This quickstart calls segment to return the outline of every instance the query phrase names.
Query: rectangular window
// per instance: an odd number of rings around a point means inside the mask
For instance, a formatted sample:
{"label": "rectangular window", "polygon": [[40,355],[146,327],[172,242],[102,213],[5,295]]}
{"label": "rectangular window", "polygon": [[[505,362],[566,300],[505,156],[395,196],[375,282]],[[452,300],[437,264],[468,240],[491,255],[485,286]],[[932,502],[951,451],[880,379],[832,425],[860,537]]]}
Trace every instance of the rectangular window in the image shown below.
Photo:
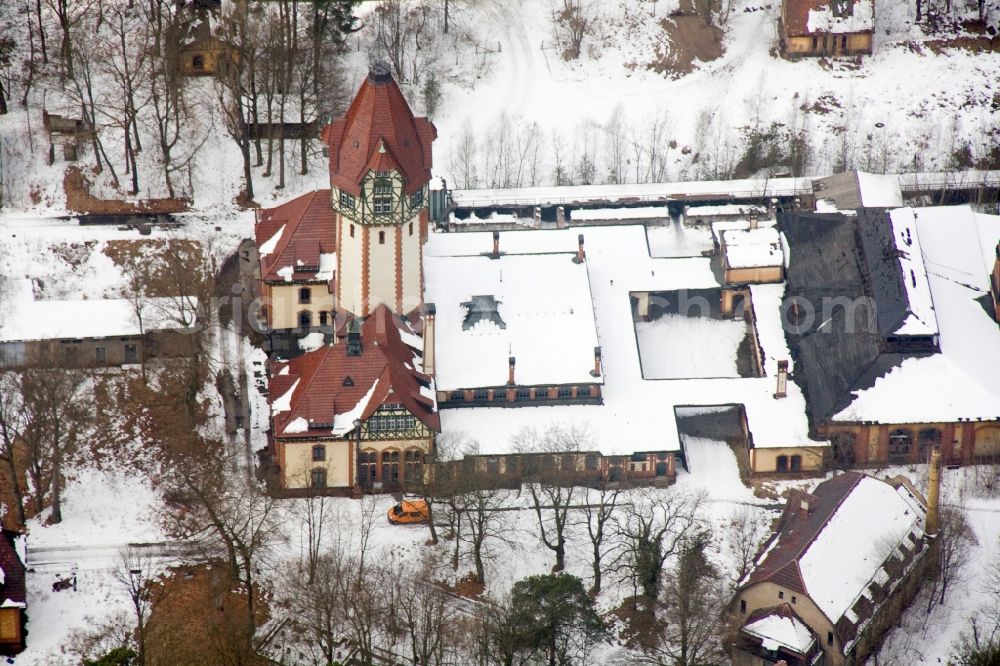
{"label": "rectangular window", "polygon": [[778,455],[776,461],[776,472],[788,472],[788,456],[782,455]]}
{"label": "rectangular window", "polygon": [[353,224],[349,224],[349,234],[351,238],[355,238],[355,228]]}
{"label": "rectangular window", "polygon": [[329,322],[329,314],[325,311],[321,311],[319,314],[319,326],[327,326]]}
{"label": "rectangular window", "polygon": [[779,591],[778,594],[778,598],[780,599],[784,599],[784,593],[783,591]]}
{"label": "rectangular window", "polygon": [[138,361],[137,346],[133,344],[126,344],[125,347],[125,363],[137,363]]}
{"label": "rectangular window", "polygon": [[344,191],[342,189],[340,192],[340,202],[342,206],[350,208],[355,208],[355,197]]}
{"label": "rectangular window", "polygon": [[833,634],[832,632],[828,632],[827,637],[827,644],[832,646],[833,642]]}
{"label": "rectangular window", "polygon": [[381,178],[388,178],[390,174],[390,171],[386,170],[376,170],[375,175],[376,177]]}
{"label": "rectangular window", "polygon": [[326,471],[323,469],[313,469],[311,472],[311,487],[316,488],[322,488],[326,487]]}
{"label": "rectangular window", "polygon": [[423,190],[419,189],[411,195],[411,208],[420,208],[423,204]]}
{"label": "rectangular window", "polygon": [[800,455],[794,455],[790,457],[790,471],[796,472],[801,470],[801,463],[802,459]]}
{"label": "rectangular window", "polygon": [[376,195],[373,199],[373,212],[376,214],[387,214],[392,212],[392,195]]}
{"label": "rectangular window", "polygon": [[384,180],[380,179],[375,181],[374,188],[374,192],[376,195],[383,194],[392,194],[392,183],[388,180]]}
{"label": "rectangular window", "polygon": [[409,236],[412,236],[413,234],[413,228],[414,230],[413,222],[411,222],[409,223],[408,232]]}
{"label": "rectangular window", "polygon": [[792,604],[796,604],[797,602],[797,597],[796,595],[792,595],[791,598],[791,602]]}
{"label": "rectangular window", "polygon": [[106,363],[106,347],[96,347],[96,362],[102,364]]}
{"label": "rectangular window", "polygon": [[303,304],[307,304],[311,303],[311,288],[305,287],[299,289],[299,302]]}
{"label": "rectangular window", "polygon": [[314,445],[312,448],[312,461],[324,461],[326,457],[325,445]]}
{"label": "rectangular window", "polygon": [[741,598],[740,603],[740,612],[745,614],[747,609],[747,605],[745,600]]}

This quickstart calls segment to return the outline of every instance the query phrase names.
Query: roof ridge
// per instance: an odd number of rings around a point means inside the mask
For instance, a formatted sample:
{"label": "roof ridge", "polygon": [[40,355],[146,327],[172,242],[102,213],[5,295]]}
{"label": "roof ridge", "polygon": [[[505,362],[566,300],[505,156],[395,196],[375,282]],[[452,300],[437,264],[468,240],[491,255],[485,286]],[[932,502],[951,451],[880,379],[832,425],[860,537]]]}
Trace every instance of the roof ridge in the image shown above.
{"label": "roof ridge", "polygon": [[312,198],[319,190],[312,191],[298,196],[280,205],[268,210],[275,211],[288,207],[294,209],[302,200],[306,200],[304,205],[299,213],[293,217],[289,216],[284,222],[284,228],[280,231],[281,237],[272,252],[268,256],[273,257],[272,261],[277,261],[281,255],[292,241],[295,234],[294,232],[301,221],[306,211],[312,203]]}
{"label": "roof ridge", "polygon": [[[312,384],[320,373],[320,371],[328,359],[334,345],[324,345],[320,348],[296,358],[305,359],[310,353],[315,353],[322,350],[323,356],[315,365],[315,369],[311,374],[306,382],[295,388],[299,390],[293,392],[290,401],[289,417],[291,417],[300,406],[307,393],[309,393],[308,389]],[[303,373],[299,373],[300,380]],[[296,399],[296,392],[300,397]]]}

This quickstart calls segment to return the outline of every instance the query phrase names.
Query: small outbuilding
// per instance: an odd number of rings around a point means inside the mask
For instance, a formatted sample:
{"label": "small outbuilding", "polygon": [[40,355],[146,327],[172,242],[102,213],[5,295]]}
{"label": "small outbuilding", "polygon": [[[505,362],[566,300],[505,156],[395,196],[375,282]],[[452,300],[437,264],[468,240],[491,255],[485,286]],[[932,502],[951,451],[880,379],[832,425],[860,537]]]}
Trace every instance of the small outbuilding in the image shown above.
{"label": "small outbuilding", "polygon": [[779,22],[779,38],[783,54],[788,57],[815,56],[842,56],[871,54],[873,50],[874,16],[874,0],[783,0]]}

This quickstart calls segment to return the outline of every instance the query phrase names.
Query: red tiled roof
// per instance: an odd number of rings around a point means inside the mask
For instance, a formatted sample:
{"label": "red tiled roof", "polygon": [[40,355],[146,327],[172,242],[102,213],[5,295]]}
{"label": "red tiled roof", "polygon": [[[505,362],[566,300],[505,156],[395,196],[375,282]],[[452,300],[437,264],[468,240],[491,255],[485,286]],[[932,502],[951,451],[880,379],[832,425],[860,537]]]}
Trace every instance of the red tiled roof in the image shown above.
{"label": "red tiled roof", "polygon": [[[286,266],[299,266],[314,267],[320,265],[320,253],[331,253],[335,251],[335,218],[330,198],[332,190],[322,189],[300,196],[277,207],[258,211],[255,233],[257,248],[273,239],[280,230],[281,235],[272,251],[261,258],[261,276],[264,281],[286,281],[276,272]],[[316,270],[292,274],[294,279],[315,279]]]}
{"label": "red tiled roof", "polygon": [[360,184],[383,143],[387,152],[391,155],[405,181],[405,192],[412,193],[428,182],[431,176],[432,158],[431,142],[437,137],[436,127],[426,118],[414,116],[396,82],[387,74],[378,75],[374,73],[365,79],[345,116],[337,119],[323,130],[323,138],[329,149],[331,185],[360,196]]}
{"label": "red tiled roof", "polygon": [[[743,587],[767,581],[804,594],[808,594],[799,569],[798,560],[822,530],[844,500],[865,475],[855,472],[846,472],[821,483],[811,495],[793,489],[777,529],[765,546],[766,556],[754,569]],[[809,501],[811,510],[807,512],[801,508],[801,501]]]}
{"label": "red tiled roof", "polygon": [[289,390],[293,390],[289,410],[272,414],[274,435],[279,438],[301,438],[338,435],[353,429],[350,423],[339,423],[332,429],[328,426],[286,433],[288,425],[301,418],[307,423],[330,424],[357,410],[356,416],[362,420],[369,418],[382,403],[399,402],[431,430],[440,431],[440,420],[435,401],[421,394],[421,387],[431,387],[431,378],[414,367],[415,350],[404,343],[399,331],[412,332],[408,324],[392,314],[385,305],[381,305],[361,326],[362,352],[361,356],[347,356],[347,342],[324,346],[285,362],[273,362],[269,386],[269,402],[285,399]]}

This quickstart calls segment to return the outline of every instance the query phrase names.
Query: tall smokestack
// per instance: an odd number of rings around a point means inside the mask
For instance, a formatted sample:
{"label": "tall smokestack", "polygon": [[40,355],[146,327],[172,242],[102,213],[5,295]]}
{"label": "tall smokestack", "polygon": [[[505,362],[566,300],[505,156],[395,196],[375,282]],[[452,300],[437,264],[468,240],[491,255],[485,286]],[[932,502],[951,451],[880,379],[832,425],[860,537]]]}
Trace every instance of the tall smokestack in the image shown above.
{"label": "tall smokestack", "polygon": [[941,451],[939,446],[935,446],[931,453],[928,475],[927,512],[926,518],[925,533],[931,537],[937,536],[939,529],[939,505],[940,485],[941,463]]}
{"label": "tall smokestack", "polygon": [[424,344],[423,355],[423,370],[427,375],[435,375],[435,335],[436,305],[433,303],[426,303],[424,310],[425,315],[424,320],[423,340]]}
{"label": "tall smokestack", "polygon": [[510,356],[508,360],[508,380],[507,385],[511,386],[515,385],[515,356]]}
{"label": "tall smokestack", "polygon": [[775,398],[785,398],[787,395],[787,386],[788,364],[788,360],[779,360],[777,366],[776,391],[774,395]]}

